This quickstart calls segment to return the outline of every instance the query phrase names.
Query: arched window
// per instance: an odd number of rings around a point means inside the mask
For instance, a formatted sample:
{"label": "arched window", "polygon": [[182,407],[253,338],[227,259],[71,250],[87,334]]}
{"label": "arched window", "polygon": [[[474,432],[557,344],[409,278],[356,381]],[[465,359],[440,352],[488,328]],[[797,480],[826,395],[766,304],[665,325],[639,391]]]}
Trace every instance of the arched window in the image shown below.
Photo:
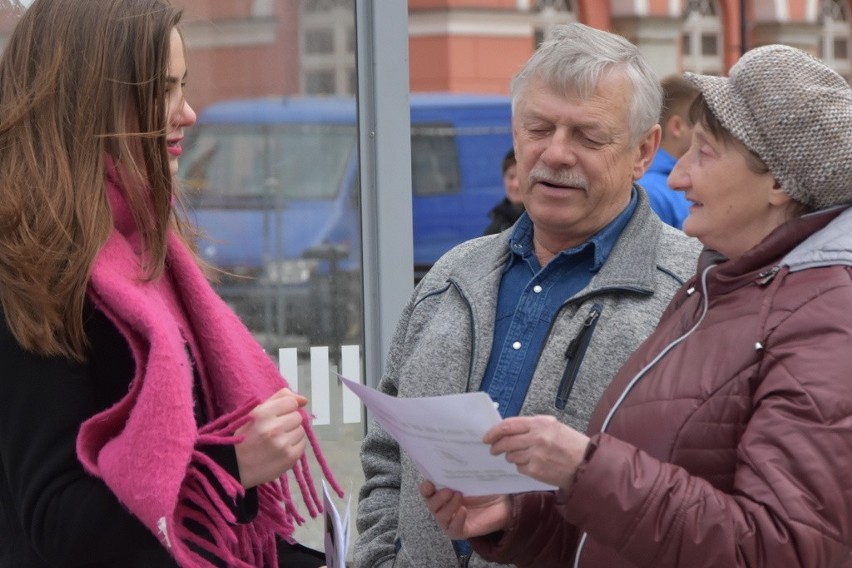
{"label": "arched window", "polygon": [[572,0],[536,0],[533,10],[535,14],[534,24],[535,32],[535,44],[537,48],[544,41],[550,37],[550,30],[556,25],[569,23],[577,21],[574,3]]}
{"label": "arched window", "polygon": [[681,40],[681,49],[683,70],[705,74],[721,74],[723,67],[721,32],[721,27],[718,4],[713,0],[686,0],[683,13],[684,19]]}
{"label": "arched window", "polygon": [[354,66],[355,34],[353,18],[354,0],[302,0],[300,51],[301,57],[302,89],[304,94],[313,95],[320,94],[343,95],[354,94],[357,86]]}
{"label": "arched window", "polygon": [[850,35],[849,8],[847,0],[822,0],[821,14],[822,35],[820,45],[820,56],[823,61],[843,76],[849,81],[852,76],[852,68],[850,68]]}

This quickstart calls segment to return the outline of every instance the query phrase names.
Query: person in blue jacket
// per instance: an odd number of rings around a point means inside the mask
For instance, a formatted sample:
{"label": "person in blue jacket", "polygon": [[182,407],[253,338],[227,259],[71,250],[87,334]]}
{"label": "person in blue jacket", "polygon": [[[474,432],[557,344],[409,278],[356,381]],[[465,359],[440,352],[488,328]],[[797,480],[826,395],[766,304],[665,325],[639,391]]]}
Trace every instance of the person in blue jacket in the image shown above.
{"label": "person in blue jacket", "polygon": [[693,127],[688,116],[688,108],[699,92],[696,88],[680,76],[674,75],[662,79],[661,84],[664,95],[664,100],[659,123],[662,129],[661,143],[650,166],[643,176],[637,181],[647,192],[652,208],[664,222],[679,229],[688,215],[689,204],[683,193],[672,190],[668,183],[668,177],[677,161],[689,148]]}

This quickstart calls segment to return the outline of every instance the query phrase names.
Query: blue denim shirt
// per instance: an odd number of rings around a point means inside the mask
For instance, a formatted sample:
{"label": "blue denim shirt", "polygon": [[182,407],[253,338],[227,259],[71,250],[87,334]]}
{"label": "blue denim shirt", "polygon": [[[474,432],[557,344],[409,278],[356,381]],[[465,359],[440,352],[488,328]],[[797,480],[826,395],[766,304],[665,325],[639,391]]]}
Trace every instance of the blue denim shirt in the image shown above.
{"label": "blue denim shirt", "polygon": [[520,411],[532,378],[533,373],[553,320],[562,304],[586,286],[605,262],[622,231],[635,211],[638,200],[635,189],[628,205],[616,218],[581,245],[561,252],[542,269],[534,251],[532,222],[526,213],[519,219],[510,242],[511,254],[502,277],[497,303],[493,346],[480,389],[488,393],[497,404],[502,417],[516,416]]}

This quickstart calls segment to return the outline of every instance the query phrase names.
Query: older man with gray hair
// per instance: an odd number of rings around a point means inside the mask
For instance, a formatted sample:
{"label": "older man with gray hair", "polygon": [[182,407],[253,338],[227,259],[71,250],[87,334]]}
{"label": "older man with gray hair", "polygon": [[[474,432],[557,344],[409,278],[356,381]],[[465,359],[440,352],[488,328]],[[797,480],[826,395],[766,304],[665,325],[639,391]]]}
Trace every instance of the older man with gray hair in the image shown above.
{"label": "older man with gray hair", "polygon": [[[616,35],[577,24],[555,27],[552,38],[538,49],[512,82],[514,145],[525,211],[512,230],[466,242],[445,254],[419,284],[400,319],[380,387],[383,392],[400,397],[420,397],[482,390],[494,399],[503,417],[544,413],[583,432],[596,403],[625,358],[650,334],[676,289],[694,270],[699,244],[663,223],[651,210],[645,192],[634,182],[643,174],[659,145],[660,82],[634,45]],[[451,542],[439,529],[417,490],[422,479],[414,463],[379,425],[373,422],[361,449],[366,481],[361,490],[357,522],[360,535],[355,548],[356,567],[412,567],[487,566],[464,541]]]}
{"label": "older man with gray hair", "polygon": [[701,92],[689,111],[695,125],[692,144],[670,174],[670,184],[693,204],[683,230],[704,244],[697,274],[678,292],[654,331],[616,374],[583,433],[548,416],[506,418],[485,434],[484,441],[521,471],[560,490],[464,500],[460,495],[425,482],[420,487],[436,520],[449,537],[468,538],[483,557],[524,567],[633,568],[640,566],[706,568],[852,568],[852,492],[848,478],[852,459],[852,389],[850,385],[852,321],[848,313],[852,300],[852,91],[845,79],[818,59],[793,47],[768,44],[745,53],[726,77],[685,74]]}

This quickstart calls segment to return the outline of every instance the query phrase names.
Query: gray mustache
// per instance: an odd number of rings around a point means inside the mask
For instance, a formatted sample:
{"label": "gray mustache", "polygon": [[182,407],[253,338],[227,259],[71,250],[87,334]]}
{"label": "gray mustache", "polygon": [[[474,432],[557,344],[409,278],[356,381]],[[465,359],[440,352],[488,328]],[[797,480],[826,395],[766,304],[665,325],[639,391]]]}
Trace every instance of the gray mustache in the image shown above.
{"label": "gray mustache", "polygon": [[583,177],[575,174],[568,170],[553,170],[541,164],[537,164],[530,172],[528,178],[531,185],[542,182],[554,185],[577,187],[585,190],[588,186],[588,181]]}

